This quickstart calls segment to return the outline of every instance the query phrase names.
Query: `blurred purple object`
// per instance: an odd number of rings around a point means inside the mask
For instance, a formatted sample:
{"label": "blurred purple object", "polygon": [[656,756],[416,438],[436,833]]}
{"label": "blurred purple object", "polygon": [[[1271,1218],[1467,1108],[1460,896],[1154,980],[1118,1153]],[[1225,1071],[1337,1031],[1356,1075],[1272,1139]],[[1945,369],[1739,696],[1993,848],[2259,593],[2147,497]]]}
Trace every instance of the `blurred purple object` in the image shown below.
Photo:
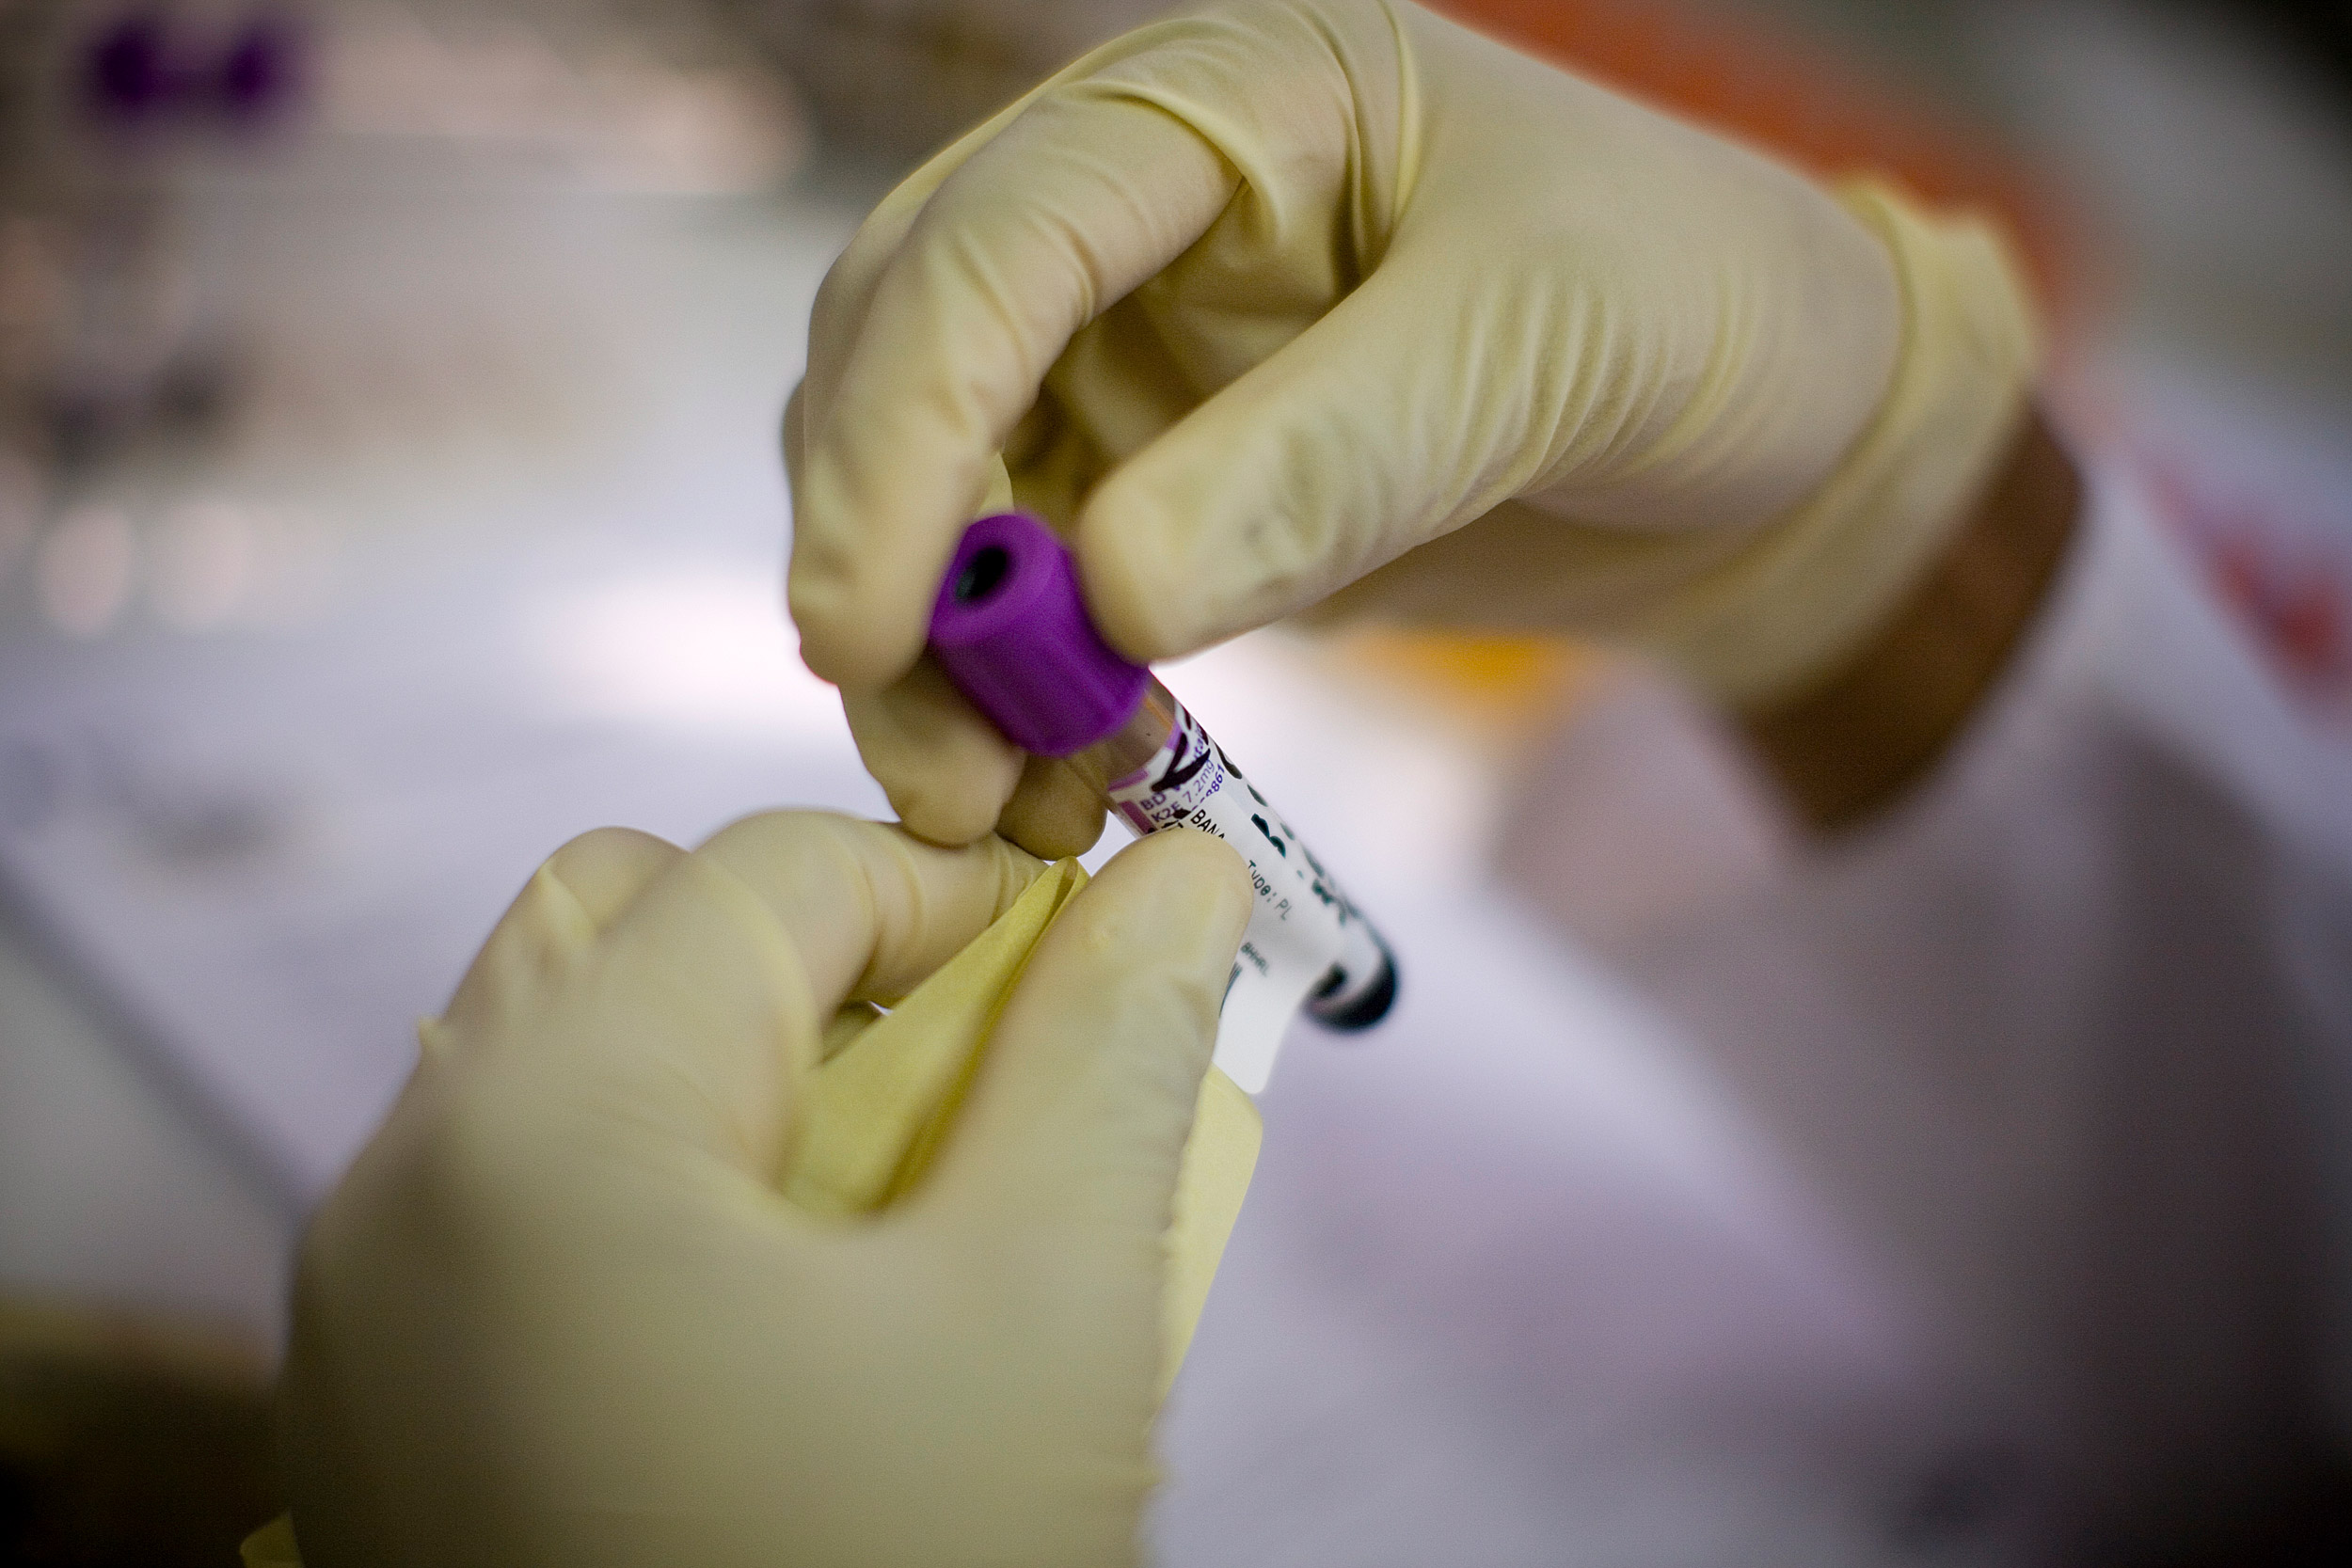
{"label": "blurred purple object", "polygon": [[1065,546],[1042,521],[1026,514],[1011,513],[985,516],[967,528],[943,578],[930,621],[930,648],[958,689],[1008,737],[1026,752],[1050,756],[1064,756],[1099,741],[1133,716],[1151,679],[1149,672],[1106,647],[1089,617],[1073,563]]}
{"label": "blurred purple object", "polygon": [[100,119],[122,126],[212,118],[246,127],[277,117],[294,103],[302,88],[306,49],[304,31],[291,15],[267,11],[253,14],[218,47],[190,37],[161,8],[131,10],[92,37],[85,56],[85,82],[90,104]]}
{"label": "blurred purple object", "polygon": [[93,37],[86,55],[85,82],[91,105],[101,118],[122,123],[146,122],[171,109],[184,95],[188,78],[173,59],[168,21],[159,9],[129,13]]}
{"label": "blurred purple object", "polygon": [[220,112],[233,122],[251,123],[276,116],[293,104],[302,90],[305,42],[302,31],[290,17],[261,16],[249,21],[234,39],[217,69],[214,83],[214,100]]}

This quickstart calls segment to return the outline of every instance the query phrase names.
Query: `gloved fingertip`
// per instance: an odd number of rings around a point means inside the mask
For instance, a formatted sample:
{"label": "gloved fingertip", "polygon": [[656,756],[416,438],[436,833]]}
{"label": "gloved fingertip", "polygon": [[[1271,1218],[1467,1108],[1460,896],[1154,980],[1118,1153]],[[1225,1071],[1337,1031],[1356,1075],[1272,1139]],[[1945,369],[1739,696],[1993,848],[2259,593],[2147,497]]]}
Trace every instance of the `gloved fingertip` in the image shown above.
{"label": "gloved fingertip", "polygon": [[450,1055],[454,1046],[448,1026],[440,1017],[427,1017],[418,1020],[415,1031],[421,1062],[439,1061]]}
{"label": "gloved fingertip", "polygon": [[877,605],[847,567],[823,559],[819,546],[803,547],[796,539],[787,578],[787,610],[799,638],[799,652],[804,665],[819,678],[846,689],[882,689],[904,676],[922,652],[922,632],[898,624],[908,617],[890,613],[887,606]]}
{"label": "gloved fingertip", "polygon": [[588,831],[564,845],[544,864],[541,872],[564,887],[599,932],[610,926],[640,892],[686,851],[654,834],[628,828],[607,827]]}
{"label": "gloved fingertip", "polygon": [[779,443],[785,458],[788,483],[796,483],[804,467],[806,442],[805,438],[806,380],[804,376],[789,392],[779,420]]}
{"label": "gloved fingertip", "polygon": [[1213,833],[1189,828],[1175,828],[1152,833],[1113,857],[1095,879],[1121,896],[1146,897],[1159,910],[1184,917],[1171,923],[1197,936],[1200,952],[1221,966],[1231,961],[1250,916],[1256,894],[1247,862],[1230,844]]}
{"label": "gloved fingertip", "polygon": [[885,790],[901,828],[914,838],[940,847],[959,848],[985,839],[993,832],[1010,788],[990,789],[960,777],[941,778],[927,776],[886,782]]}
{"label": "gloved fingertip", "polygon": [[959,847],[987,836],[1021,780],[1025,757],[961,696],[933,660],[920,659],[904,679],[882,690],[844,689],[844,712],[867,769],[882,786],[902,825],[914,836],[937,845]]}
{"label": "gloved fingertip", "polygon": [[995,833],[1029,852],[1048,861],[1083,854],[1097,843],[1105,824],[1106,812],[1098,794],[1060,759],[1032,755],[1025,762],[1021,780],[996,819]]}
{"label": "gloved fingertip", "polygon": [[1145,663],[1198,651],[1190,635],[1204,586],[1178,570],[1169,548],[1173,525],[1152,498],[1120,484],[1117,476],[1105,481],[1079,514],[1073,549],[1088,610],[1104,641],[1127,658]]}

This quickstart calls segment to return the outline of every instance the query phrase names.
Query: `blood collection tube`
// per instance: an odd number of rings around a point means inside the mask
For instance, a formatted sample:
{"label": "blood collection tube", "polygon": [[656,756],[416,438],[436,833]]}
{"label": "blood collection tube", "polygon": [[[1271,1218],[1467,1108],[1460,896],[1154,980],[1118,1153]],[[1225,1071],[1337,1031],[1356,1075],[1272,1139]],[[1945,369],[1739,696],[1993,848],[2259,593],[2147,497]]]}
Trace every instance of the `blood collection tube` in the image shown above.
{"label": "blood collection tube", "polygon": [[1223,1001],[1216,1061],[1240,1086],[1253,1094],[1264,1085],[1284,1029],[1298,1007],[1336,1031],[1368,1028],[1390,1011],[1398,983],[1388,946],[1274,808],[1150,671],[1120,657],[1104,643],[1085,610],[1073,564],[1062,544],[1042,522],[1024,513],[986,516],[968,527],[943,580],[930,623],[930,647],[953,682],[1011,741],[1033,753],[1063,758],[1138,835],[1183,824],[1216,833],[1238,850],[1249,865],[1257,898]]}

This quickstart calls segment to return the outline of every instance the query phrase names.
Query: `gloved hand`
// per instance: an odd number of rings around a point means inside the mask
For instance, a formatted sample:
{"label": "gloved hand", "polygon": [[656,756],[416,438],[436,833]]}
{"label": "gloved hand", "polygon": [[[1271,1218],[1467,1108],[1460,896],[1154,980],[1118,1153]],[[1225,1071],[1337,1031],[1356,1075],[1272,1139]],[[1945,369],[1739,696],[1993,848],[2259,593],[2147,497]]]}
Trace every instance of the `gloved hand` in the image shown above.
{"label": "gloved hand", "polygon": [[2024,297],[1982,230],[1927,222],[1883,190],[1832,196],[1768,160],[1393,0],[1242,0],[1138,31],[1089,55],[930,162],[879,206],[826,279],[812,319],[807,373],[786,418],[796,518],[788,595],[810,668],[839,685],[864,756],[912,831],[949,844],[1000,829],[1040,852],[1071,852],[1099,831],[1099,812],[1073,777],[1014,752],[919,657],[936,581],[965,522],[1010,501],[1042,513],[1073,538],[1089,607],[1109,643],[1138,660],[1181,655],[1350,590],[1343,606],[1490,627],[1574,629],[1642,640],[1734,702],[1784,694],[1858,644],[1937,548],[2015,428],[2032,352]]}
{"label": "gloved hand", "polygon": [[[553,857],[501,923],[443,1017],[422,1030],[426,1055],[389,1121],[314,1222],[303,1250],[281,1416],[294,1526],[307,1565],[1108,1563],[1128,1560],[1152,1469],[1146,1443],[1162,1375],[1162,1240],[1224,983],[1252,896],[1237,856],[1203,833],[1160,833],[1123,853],[1065,906],[1030,954],[922,1180],[876,1215],[829,1217],[869,1203],[854,1159],[822,1149],[811,1074],[845,997],[896,1001],[1020,898],[1041,867],[999,841],[943,851],[875,824],[790,813],[739,823],[692,854],[617,830],[587,835]],[[830,1198],[803,1207],[775,1191],[783,1171]]]}

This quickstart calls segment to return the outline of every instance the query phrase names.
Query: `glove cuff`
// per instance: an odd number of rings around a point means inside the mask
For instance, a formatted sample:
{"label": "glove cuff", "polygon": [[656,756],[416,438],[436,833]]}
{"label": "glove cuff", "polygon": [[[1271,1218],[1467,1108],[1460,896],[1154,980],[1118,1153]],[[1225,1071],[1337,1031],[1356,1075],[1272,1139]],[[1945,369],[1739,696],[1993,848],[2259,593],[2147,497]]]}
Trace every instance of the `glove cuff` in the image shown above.
{"label": "glove cuff", "polygon": [[1895,261],[1905,316],[1902,343],[1889,390],[1861,435],[1827,482],[1732,557],[1677,591],[1643,639],[1720,700],[1740,706],[1785,701],[1835,672],[1896,609],[1971,511],[2021,424],[2039,357],[2038,333],[2027,293],[2000,238],[1979,219],[1933,217],[1879,182],[1855,180],[1837,191],[1843,206],[1880,238]]}

